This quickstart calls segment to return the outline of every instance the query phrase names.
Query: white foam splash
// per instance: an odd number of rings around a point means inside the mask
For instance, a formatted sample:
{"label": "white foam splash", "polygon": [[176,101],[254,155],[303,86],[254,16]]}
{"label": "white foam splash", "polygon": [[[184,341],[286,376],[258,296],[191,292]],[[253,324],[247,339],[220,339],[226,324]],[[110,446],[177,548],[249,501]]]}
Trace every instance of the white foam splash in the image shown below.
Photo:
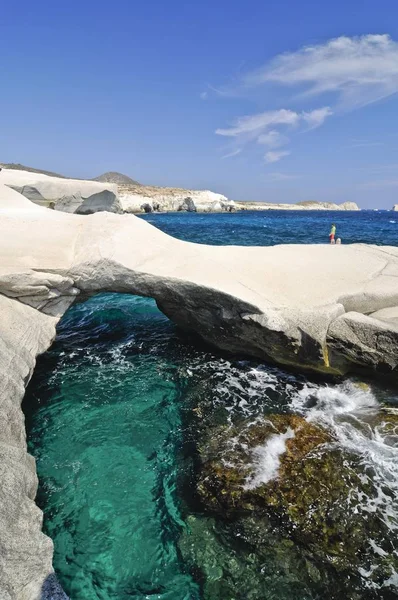
{"label": "white foam splash", "polygon": [[294,411],[298,412],[306,416],[307,420],[331,420],[337,415],[341,415],[349,413],[362,413],[377,410],[379,407],[379,403],[370,388],[363,389],[351,381],[342,384],[333,386],[316,386],[312,384],[307,384],[293,396],[291,405]]}
{"label": "white foam splash", "polygon": [[358,498],[364,511],[370,513],[377,512],[390,530],[398,532],[398,424],[391,423],[382,414],[396,413],[395,409],[382,408],[370,387],[363,389],[353,382],[348,381],[343,384],[331,387],[307,385],[293,397],[292,408],[303,415],[308,421],[316,422],[330,429],[336,440],[336,445],[354,456],[362,468],[362,480],[371,483],[374,491],[370,496],[360,493]]}
{"label": "white foam splash", "polygon": [[253,453],[253,462],[255,466],[255,473],[247,481],[245,485],[245,489],[254,489],[260,485],[265,484],[277,477],[280,465],[281,456],[286,452],[286,441],[295,437],[295,432],[289,427],[286,432],[281,434],[272,434],[264,445],[254,448]]}

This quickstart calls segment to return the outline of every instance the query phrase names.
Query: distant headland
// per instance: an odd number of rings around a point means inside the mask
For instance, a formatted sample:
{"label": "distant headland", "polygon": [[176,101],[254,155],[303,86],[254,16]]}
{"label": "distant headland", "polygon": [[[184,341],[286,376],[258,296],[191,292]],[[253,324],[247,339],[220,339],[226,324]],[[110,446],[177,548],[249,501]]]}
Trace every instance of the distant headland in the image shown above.
{"label": "distant headland", "polygon": [[307,201],[294,204],[244,201],[234,201],[221,194],[207,190],[198,190],[144,185],[123,174],[111,171],[87,180],[69,178],[59,174],[26,166],[16,163],[0,163],[0,181],[19,192],[32,201],[43,206],[49,206],[58,210],[83,214],[104,211],[123,213],[192,212],[210,213],[219,212],[282,210],[334,210],[355,211],[360,210],[356,202],[344,202],[340,204],[328,202]]}

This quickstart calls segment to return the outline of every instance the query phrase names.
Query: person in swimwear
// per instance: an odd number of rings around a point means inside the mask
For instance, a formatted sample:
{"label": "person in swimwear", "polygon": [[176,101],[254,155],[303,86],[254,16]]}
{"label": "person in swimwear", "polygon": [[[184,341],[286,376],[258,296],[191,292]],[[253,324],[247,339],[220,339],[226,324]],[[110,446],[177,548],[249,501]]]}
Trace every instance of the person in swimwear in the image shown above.
{"label": "person in swimwear", "polygon": [[336,228],[335,224],[332,224],[331,230],[329,235],[330,243],[333,244],[335,243],[335,240]]}

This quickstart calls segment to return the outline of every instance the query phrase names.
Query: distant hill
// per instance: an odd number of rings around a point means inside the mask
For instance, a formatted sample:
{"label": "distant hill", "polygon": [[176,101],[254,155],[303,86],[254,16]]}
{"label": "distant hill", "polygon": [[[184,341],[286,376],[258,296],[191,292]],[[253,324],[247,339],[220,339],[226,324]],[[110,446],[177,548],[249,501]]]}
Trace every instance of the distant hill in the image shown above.
{"label": "distant hill", "polygon": [[[121,173],[115,172],[107,172],[91,180],[104,183],[112,183],[120,185],[128,185],[141,186],[140,183]],[[55,177],[66,179],[72,179],[60,174],[45,170],[30,167],[17,163],[0,163],[0,168],[3,167],[7,169],[20,170]],[[80,178],[72,178],[75,179],[82,179]]]}
{"label": "distant hill", "polygon": [[52,172],[44,170],[32,168],[33,167],[28,167],[18,163],[0,163],[0,168],[3,167],[7,169],[20,170],[35,173],[42,174],[54,177],[62,178],[66,178],[65,176]]}
{"label": "distant hill", "polygon": [[140,183],[125,175],[117,172],[107,172],[97,177],[93,178],[93,182],[94,181],[109,183],[114,183],[120,185],[141,185]]}

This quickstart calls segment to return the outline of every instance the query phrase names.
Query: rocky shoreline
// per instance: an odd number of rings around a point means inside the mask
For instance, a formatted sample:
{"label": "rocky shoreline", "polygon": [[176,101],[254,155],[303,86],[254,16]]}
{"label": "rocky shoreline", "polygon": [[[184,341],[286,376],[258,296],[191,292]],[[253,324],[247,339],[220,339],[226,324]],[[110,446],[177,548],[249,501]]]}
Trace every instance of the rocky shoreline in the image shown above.
{"label": "rocky shoreline", "polygon": [[278,210],[294,210],[305,211],[312,210],[355,211],[360,210],[356,203],[352,202],[337,203],[308,201],[295,204],[240,201],[230,200],[224,195],[207,190],[192,190],[141,185],[136,182],[126,183],[115,174],[107,174],[94,180],[77,180],[40,173],[16,169],[3,168],[0,173],[0,182],[23,194],[28,199],[40,205],[54,208],[59,211],[82,214],[90,214],[95,212],[106,211],[117,213],[126,213],[191,212],[199,212],[203,213]]}
{"label": "rocky shoreline", "polygon": [[[2,424],[0,442],[3,484],[0,506],[0,535],[2,542],[0,561],[0,597],[5,600],[33,600],[65,597],[56,583],[52,568],[52,542],[41,532],[42,516],[34,501],[37,485],[34,462],[27,452],[23,415],[20,407],[26,386],[33,372],[37,355],[43,353],[53,342],[57,322],[79,294],[85,297],[105,290],[154,297],[163,312],[183,328],[194,330],[204,339],[221,349],[254,357],[298,369],[335,375],[364,370],[375,375],[398,379],[398,248],[365,245],[329,246],[278,246],[265,248],[215,247],[189,243],[174,239],[132,215],[119,215],[106,212],[89,216],[69,215],[35,205],[18,192],[0,184],[0,223],[2,264],[0,270],[0,301],[2,316],[0,327],[0,371],[3,383],[0,398]],[[74,194],[84,196],[83,184]]]}

